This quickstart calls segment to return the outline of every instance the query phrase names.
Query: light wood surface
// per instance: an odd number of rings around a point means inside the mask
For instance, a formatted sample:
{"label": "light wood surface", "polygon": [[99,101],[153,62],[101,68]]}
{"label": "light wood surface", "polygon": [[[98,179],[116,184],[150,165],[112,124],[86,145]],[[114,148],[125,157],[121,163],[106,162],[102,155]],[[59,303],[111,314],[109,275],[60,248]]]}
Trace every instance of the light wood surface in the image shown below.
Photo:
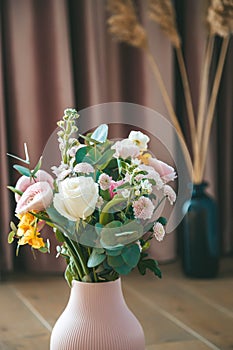
{"label": "light wood surface", "polygon": [[[189,279],[183,276],[179,262],[161,266],[163,273],[163,280],[158,280],[150,273],[143,277],[139,275],[136,271],[122,279],[123,291],[128,305],[142,324],[146,338],[146,350],[200,350],[215,349],[228,350],[233,349],[233,258],[222,260],[219,275],[216,279]],[[27,349],[44,350],[49,349],[49,339],[51,330],[56,320],[66,305],[70,291],[62,276],[17,275],[12,277],[6,282],[0,282],[0,350],[16,350]]]}

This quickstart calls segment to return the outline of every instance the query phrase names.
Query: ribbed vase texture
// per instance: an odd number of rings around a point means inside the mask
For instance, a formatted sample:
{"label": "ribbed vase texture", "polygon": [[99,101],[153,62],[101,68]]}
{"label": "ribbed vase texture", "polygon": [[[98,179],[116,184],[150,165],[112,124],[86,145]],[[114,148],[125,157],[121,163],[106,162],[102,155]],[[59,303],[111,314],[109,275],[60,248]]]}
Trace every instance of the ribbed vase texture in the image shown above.
{"label": "ribbed vase texture", "polygon": [[145,343],[143,330],[139,322],[127,306],[125,302],[121,287],[121,279],[112,282],[94,283],[88,283],[73,281],[70,297],[69,301],[64,311],[57,321],[52,331],[50,345],[50,350],[145,350]]}

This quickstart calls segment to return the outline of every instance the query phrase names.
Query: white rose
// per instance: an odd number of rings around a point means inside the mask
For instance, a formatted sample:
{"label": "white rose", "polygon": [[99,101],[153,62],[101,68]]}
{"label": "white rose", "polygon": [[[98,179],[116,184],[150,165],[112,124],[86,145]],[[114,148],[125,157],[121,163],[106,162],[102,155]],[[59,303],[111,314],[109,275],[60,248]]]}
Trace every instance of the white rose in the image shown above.
{"label": "white rose", "polygon": [[91,177],[80,176],[80,177],[67,178],[59,183],[58,188],[59,192],[55,194],[53,201],[54,206],[57,211],[63,216],[69,219],[69,220],[76,221],[80,218],[84,219],[89,216],[94,212],[97,201],[99,196],[98,191],[98,186]]}
{"label": "white rose", "polygon": [[133,143],[139,147],[140,151],[145,151],[147,148],[147,143],[149,142],[150,138],[146,135],[144,134],[140,131],[131,131],[128,137]]}

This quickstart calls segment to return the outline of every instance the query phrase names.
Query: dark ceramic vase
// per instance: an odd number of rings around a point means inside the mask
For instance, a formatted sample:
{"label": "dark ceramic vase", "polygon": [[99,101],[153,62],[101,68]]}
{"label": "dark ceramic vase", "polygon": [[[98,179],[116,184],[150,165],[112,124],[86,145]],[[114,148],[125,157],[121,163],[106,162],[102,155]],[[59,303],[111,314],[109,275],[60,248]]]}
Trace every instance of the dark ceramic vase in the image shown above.
{"label": "dark ceramic vase", "polygon": [[185,209],[187,212],[184,218],[182,228],[182,235],[181,239],[182,245],[182,263],[184,272],[188,277],[207,278],[212,278],[217,275],[219,262],[219,236],[217,208],[215,201],[206,192],[207,183],[205,182],[199,184],[194,184],[192,196],[191,200],[185,203]]}

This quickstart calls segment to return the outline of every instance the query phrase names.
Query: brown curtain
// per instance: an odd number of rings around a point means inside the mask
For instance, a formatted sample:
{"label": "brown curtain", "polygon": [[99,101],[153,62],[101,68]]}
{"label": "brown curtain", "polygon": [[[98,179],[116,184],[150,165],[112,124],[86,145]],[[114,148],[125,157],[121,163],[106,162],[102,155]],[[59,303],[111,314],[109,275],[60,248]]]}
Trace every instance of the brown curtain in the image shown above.
{"label": "brown curtain", "polygon": [[[151,107],[167,117],[167,111],[147,61],[139,50],[114,42],[106,31],[106,21],[105,0],[58,0],[2,0],[0,4],[1,14],[1,54],[0,58],[1,70],[0,82],[1,138],[1,183],[0,210],[1,222],[0,245],[0,270],[11,270],[13,265],[14,248],[6,243],[10,217],[13,217],[14,209],[13,197],[6,191],[6,185],[15,183],[16,177],[12,170],[13,161],[5,157],[6,151],[23,156],[23,143],[27,142],[30,153],[32,167],[36,163],[50,134],[54,131],[57,121],[62,116],[64,108],[73,106],[79,109],[99,103],[117,101],[131,102]],[[159,29],[148,21],[145,1],[139,0],[138,4],[141,18],[149,32],[150,44],[159,65],[170,95],[173,96],[173,58],[171,46]],[[38,269],[45,271],[53,271],[63,269],[61,260],[55,262],[54,254],[41,255],[36,262],[25,251],[15,261],[17,266],[20,260],[27,269]],[[176,236],[172,233],[163,244],[155,247],[157,257],[161,260],[171,260],[176,256]],[[228,233],[226,244],[229,248],[230,237]],[[229,213],[229,197],[225,205]],[[200,40],[194,42],[199,48]],[[194,2],[188,1],[190,7]],[[9,199],[12,204],[9,210]],[[200,16],[196,11],[195,16]],[[56,242],[52,242],[53,248]]]}
{"label": "brown curtain", "polygon": [[[23,144],[27,142],[32,168],[36,164],[50,135],[56,127],[56,122],[62,114],[65,106],[73,106],[73,94],[69,39],[68,33],[66,1],[28,0],[9,0],[1,2],[2,44],[2,60],[1,73],[3,77],[1,81],[1,98],[3,102],[1,106],[1,200],[1,233],[0,237],[1,255],[1,264],[0,269],[5,270],[11,269],[13,264],[12,260],[15,255],[15,247],[7,245],[7,234],[9,230],[9,217],[14,218],[14,204],[13,197],[6,188],[6,184],[14,184],[18,174],[11,168],[15,161],[6,159],[6,151],[24,157]],[[38,255],[37,262],[33,259],[30,251],[23,246],[19,257],[15,260],[15,264],[30,269],[37,265],[40,270],[55,271],[61,260],[55,262],[55,243],[52,238],[53,254],[47,255]],[[10,197],[12,204],[11,213],[7,204]],[[53,237],[50,231],[49,236]]]}

